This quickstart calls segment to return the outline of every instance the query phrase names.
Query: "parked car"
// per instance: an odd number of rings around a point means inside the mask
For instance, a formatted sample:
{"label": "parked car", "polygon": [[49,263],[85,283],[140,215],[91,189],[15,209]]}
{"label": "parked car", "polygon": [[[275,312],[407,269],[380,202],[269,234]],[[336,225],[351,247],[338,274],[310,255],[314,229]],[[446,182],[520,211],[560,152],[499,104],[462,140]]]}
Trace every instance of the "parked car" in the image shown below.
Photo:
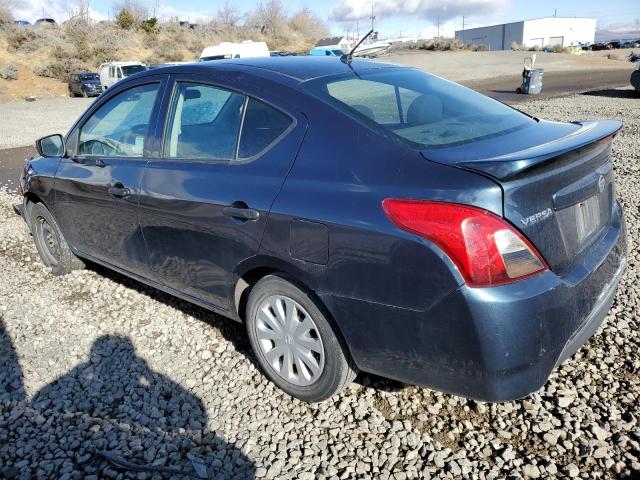
{"label": "parked car", "polygon": [[635,68],[631,75],[630,82],[636,91],[636,92],[640,92],[640,61],[636,61]]}
{"label": "parked car", "polygon": [[622,123],[615,121],[552,122],[530,117],[473,91],[422,71],[377,62],[301,57],[269,58],[189,64],[148,71],[123,79],[100,96],[75,123],[66,136],[50,135],[35,143],[40,155],[27,163],[19,181],[24,202],[16,207],[30,227],[41,259],[56,274],[66,274],[90,260],[243,323],[256,358],[266,375],[285,392],[306,401],[323,400],[344,388],[360,370],[487,401],[502,401],[522,397],[542,387],[551,372],[593,335],[609,310],[626,263],[626,237],[622,210],[615,197],[611,144]]}
{"label": "parked car", "polygon": [[102,86],[100,82],[100,78],[97,73],[89,72],[76,72],[69,77],[68,87],[70,96],[81,96],[85,97],[94,96],[98,96],[103,90]]}
{"label": "parked car", "polygon": [[108,63],[100,64],[100,82],[104,90],[105,89],[110,87],[114,84],[122,79],[134,74],[144,71],[148,69],[146,65],[140,62],[112,62]]}
{"label": "parked car", "polygon": [[265,42],[244,41],[242,42],[222,42],[217,45],[204,48],[199,59],[199,62],[225,59],[244,58],[269,57],[270,53]]}
{"label": "parked car", "polygon": [[591,50],[597,51],[600,50],[604,50],[611,49],[612,47],[613,46],[609,43],[603,42],[597,42],[592,45],[591,46]]}
{"label": "parked car", "polygon": [[340,49],[335,48],[315,47],[309,50],[309,55],[314,56],[335,56],[340,57],[346,53]]}
{"label": "parked car", "polygon": [[57,25],[56,21],[52,18],[38,18],[34,23],[35,26],[41,26],[45,25],[50,26],[57,26]]}
{"label": "parked car", "polygon": [[31,25],[29,21],[23,20],[14,20],[14,24],[21,26],[29,26]]}

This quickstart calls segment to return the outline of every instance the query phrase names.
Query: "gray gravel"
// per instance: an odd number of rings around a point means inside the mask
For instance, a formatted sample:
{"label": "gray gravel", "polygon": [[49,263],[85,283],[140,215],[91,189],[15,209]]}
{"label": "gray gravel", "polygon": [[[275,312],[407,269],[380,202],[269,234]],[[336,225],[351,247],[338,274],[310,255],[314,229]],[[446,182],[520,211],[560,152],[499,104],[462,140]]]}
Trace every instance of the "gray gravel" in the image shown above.
{"label": "gray gravel", "polygon": [[14,101],[0,105],[0,149],[31,145],[40,137],[56,133],[65,134],[75,121],[94,99],[76,98],[54,98],[50,99],[40,99],[33,102],[21,101]]}
{"label": "gray gravel", "polygon": [[320,404],[308,405],[283,395],[256,370],[242,326],[104,270],[86,270],[61,278],[52,277],[40,263],[25,225],[10,212],[15,196],[0,192],[0,454],[0,476],[64,478],[156,478],[173,474],[119,471],[105,456],[211,478],[420,478],[638,478],[640,474],[640,346],[638,309],[640,298],[638,259],[640,187],[640,100],[621,90],[596,96],[580,96],[529,103],[520,108],[547,118],[567,120],[598,118],[624,119],[626,127],[613,144],[619,196],[624,204],[631,242],[628,269],[605,325],[591,341],[555,373],[541,391],[523,400],[496,405],[484,404],[414,386],[407,386],[365,375],[339,395]]}

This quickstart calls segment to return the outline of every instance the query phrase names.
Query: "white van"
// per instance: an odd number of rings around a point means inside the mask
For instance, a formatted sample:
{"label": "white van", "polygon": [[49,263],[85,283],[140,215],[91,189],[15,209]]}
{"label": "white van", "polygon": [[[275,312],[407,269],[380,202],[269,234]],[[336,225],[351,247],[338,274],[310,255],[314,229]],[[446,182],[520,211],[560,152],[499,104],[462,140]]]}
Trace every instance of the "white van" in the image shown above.
{"label": "white van", "polygon": [[201,61],[205,61],[236,58],[263,57],[269,57],[270,53],[265,42],[256,42],[248,40],[239,43],[229,42],[222,42],[218,45],[204,48],[199,59]]}
{"label": "white van", "polygon": [[100,64],[100,82],[104,90],[105,89],[111,86],[121,79],[142,71],[149,69],[146,65],[140,62],[111,62],[109,63]]}

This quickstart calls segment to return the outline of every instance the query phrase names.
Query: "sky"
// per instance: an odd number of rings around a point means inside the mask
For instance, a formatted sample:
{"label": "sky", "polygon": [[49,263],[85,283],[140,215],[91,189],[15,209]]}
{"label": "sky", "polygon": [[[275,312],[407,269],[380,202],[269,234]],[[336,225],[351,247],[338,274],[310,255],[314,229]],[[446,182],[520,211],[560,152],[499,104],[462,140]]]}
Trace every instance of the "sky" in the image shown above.
{"label": "sky", "polygon": [[[439,19],[441,36],[453,36],[455,30],[462,28],[463,18],[466,28],[555,15],[570,17],[579,16],[597,18],[599,28],[613,31],[638,30],[640,23],[640,0],[565,0],[561,2],[548,0],[527,1],[519,0],[375,0],[373,4],[375,19],[375,28],[384,37],[409,36],[427,38],[437,35]],[[359,31],[361,35],[370,29],[372,0],[281,0],[289,13],[304,8],[309,8],[328,24],[331,32],[335,34]],[[158,18],[165,19],[177,16],[182,20],[197,21],[215,14],[216,10],[224,5],[224,0],[137,0],[148,5],[151,11],[155,6]],[[15,17],[32,21],[44,15],[62,21],[68,18],[70,9],[77,5],[75,0],[9,0],[14,4]],[[113,0],[92,0],[90,4],[92,15],[96,20],[113,18]],[[243,13],[255,8],[256,0],[234,0],[230,3]]]}

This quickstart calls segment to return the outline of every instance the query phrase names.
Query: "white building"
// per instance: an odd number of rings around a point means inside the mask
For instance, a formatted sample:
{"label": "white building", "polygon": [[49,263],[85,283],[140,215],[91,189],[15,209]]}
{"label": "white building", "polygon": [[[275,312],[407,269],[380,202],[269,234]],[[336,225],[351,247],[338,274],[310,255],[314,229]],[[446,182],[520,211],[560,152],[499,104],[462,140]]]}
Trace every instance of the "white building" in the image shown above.
{"label": "white building", "polygon": [[455,37],[465,44],[485,45],[490,50],[510,50],[514,42],[520,46],[533,47],[551,47],[557,45],[565,47],[575,46],[581,43],[593,43],[595,38],[596,20],[592,18],[562,17],[547,17],[543,18],[455,31]]}

